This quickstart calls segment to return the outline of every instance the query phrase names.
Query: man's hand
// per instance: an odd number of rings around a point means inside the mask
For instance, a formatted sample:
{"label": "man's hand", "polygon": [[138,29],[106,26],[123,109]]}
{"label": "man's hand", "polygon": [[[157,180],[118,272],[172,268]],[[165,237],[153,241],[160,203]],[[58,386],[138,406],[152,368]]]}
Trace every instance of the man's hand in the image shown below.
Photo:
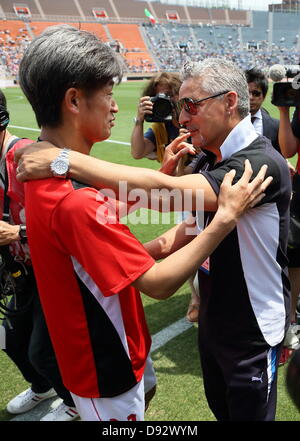
{"label": "man's hand", "polygon": [[20,239],[19,234],[20,225],[12,225],[6,222],[2,221],[0,221],[0,246],[7,245],[11,243]]}
{"label": "man's hand", "polygon": [[164,154],[162,165],[159,171],[165,174],[174,175],[178,164],[180,160],[184,155],[189,154],[196,155],[196,150],[192,144],[185,142],[190,135],[189,131],[180,135],[166,147]]}
{"label": "man's hand", "polygon": [[222,218],[224,222],[228,219],[232,218],[235,223],[241,215],[242,216],[248,209],[253,207],[262,200],[265,195],[265,189],[269,186],[273,179],[272,177],[265,178],[267,169],[267,165],[263,165],[255,178],[250,182],[253,172],[248,158],[245,162],[245,169],[243,175],[235,185],[231,185],[235,174],[235,170],[232,170],[224,176],[224,178],[220,188],[220,192],[218,202],[219,207],[216,214]]}
{"label": "man's hand", "polygon": [[16,172],[16,176],[19,181],[24,181],[32,179],[39,179],[48,178],[53,176],[50,167],[51,162],[57,157],[61,150],[50,143],[43,141],[44,142],[34,143],[26,146],[22,148],[16,150],[14,154],[14,158],[18,165]]}

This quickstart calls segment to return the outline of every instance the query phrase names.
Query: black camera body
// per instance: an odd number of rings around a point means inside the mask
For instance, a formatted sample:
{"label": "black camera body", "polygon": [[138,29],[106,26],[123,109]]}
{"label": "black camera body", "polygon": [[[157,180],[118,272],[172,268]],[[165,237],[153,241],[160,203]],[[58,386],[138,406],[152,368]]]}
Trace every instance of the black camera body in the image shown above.
{"label": "black camera body", "polygon": [[273,93],[271,101],[272,104],[278,106],[284,106],[295,107],[300,105],[300,88],[295,88],[293,82],[288,82],[282,83],[274,83],[273,89]]}
{"label": "black camera body", "polygon": [[150,98],[153,104],[152,114],[146,114],[144,119],[148,122],[162,122],[171,121],[173,117],[173,106],[174,106],[170,98],[170,97],[163,93],[160,93],[155,96]]}
{"label": "black camera body", "polygon": [[273,92],[271,102],[273,104],[280,107],[281,106],[295,107],[300,105],[300,65],[291,65],[286,67],[286,76],[287,80],[292,79],[292,81],[282,82],[275,82],[273,88]]}

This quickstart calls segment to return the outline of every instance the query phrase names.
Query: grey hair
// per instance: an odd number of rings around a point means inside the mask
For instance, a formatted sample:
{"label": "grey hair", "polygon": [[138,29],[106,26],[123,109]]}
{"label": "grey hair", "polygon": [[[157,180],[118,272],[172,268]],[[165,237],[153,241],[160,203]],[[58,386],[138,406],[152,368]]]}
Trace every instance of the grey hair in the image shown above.
{"label": "grey hair", "polygon": [[248,86],[245,74],[236,64],[224,58],[208,58],[200,62],[189,62],[185,63],[181,71],[181,78],[184,81],[190,78],[199,78],[199,84],[202,90],[212,95],[227,90],[236,92],[238,96],[238,111],[241,118],[245,118],[250,113],[249,95]]}
{"label": "grey hair", "polygon": [[35,113],[39,126],[57,127],[61,121],[61,104],[67,90],[71,87],[78,87],[87,93],[92,93],[112,81],[119,83],[122,78],[122,62],[118,55],[111,48],[92,33],[80,30],[68,25],[57,25],[46,28],[44,32],[33,40],[28,47],[20,64],[19,74],[20,78],[20,85]]}

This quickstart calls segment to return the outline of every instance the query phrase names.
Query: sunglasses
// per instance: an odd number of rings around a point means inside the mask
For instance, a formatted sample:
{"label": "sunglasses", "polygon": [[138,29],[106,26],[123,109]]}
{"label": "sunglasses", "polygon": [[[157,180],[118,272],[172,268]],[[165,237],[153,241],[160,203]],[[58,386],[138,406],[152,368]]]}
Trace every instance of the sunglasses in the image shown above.
{"label": "sunglasses", "polygon": [[202,99],[196,100],[191,99],[193,98],[183,98],[179,100],[177,105],[179,113],[184,109],[186,112],[192,115],[196,115],[197,113],[197,106],[199,106],[201,102],[203,102],[207,100],[212,99],[225,94],[229,92],[229,90],[216,94]]}
{"label": "sunglasses", "polygon": [[257,90],[252,90],[254,91],[249,91],[249,95],[253,95],[255,97],[260,97],[262,94],[262,92]]}

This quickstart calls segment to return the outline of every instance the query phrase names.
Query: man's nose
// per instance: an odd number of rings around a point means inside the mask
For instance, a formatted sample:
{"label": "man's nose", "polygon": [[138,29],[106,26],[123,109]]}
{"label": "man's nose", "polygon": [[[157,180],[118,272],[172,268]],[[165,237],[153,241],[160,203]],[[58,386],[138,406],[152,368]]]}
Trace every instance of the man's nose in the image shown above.
{"label": "man's nose", "polygon": [[180,125],[186,126],[185,125],[189,120],[189,116],[188,116],[189,114],[183,109],[182,109],[179,115],[179,119],[178,120]]}
{"label": "man's nose", "polygon": [[119,108],[117,103],[114,99],[112,102],[112,109],[111,109],[113,113],[117,113],[119,110]]}

